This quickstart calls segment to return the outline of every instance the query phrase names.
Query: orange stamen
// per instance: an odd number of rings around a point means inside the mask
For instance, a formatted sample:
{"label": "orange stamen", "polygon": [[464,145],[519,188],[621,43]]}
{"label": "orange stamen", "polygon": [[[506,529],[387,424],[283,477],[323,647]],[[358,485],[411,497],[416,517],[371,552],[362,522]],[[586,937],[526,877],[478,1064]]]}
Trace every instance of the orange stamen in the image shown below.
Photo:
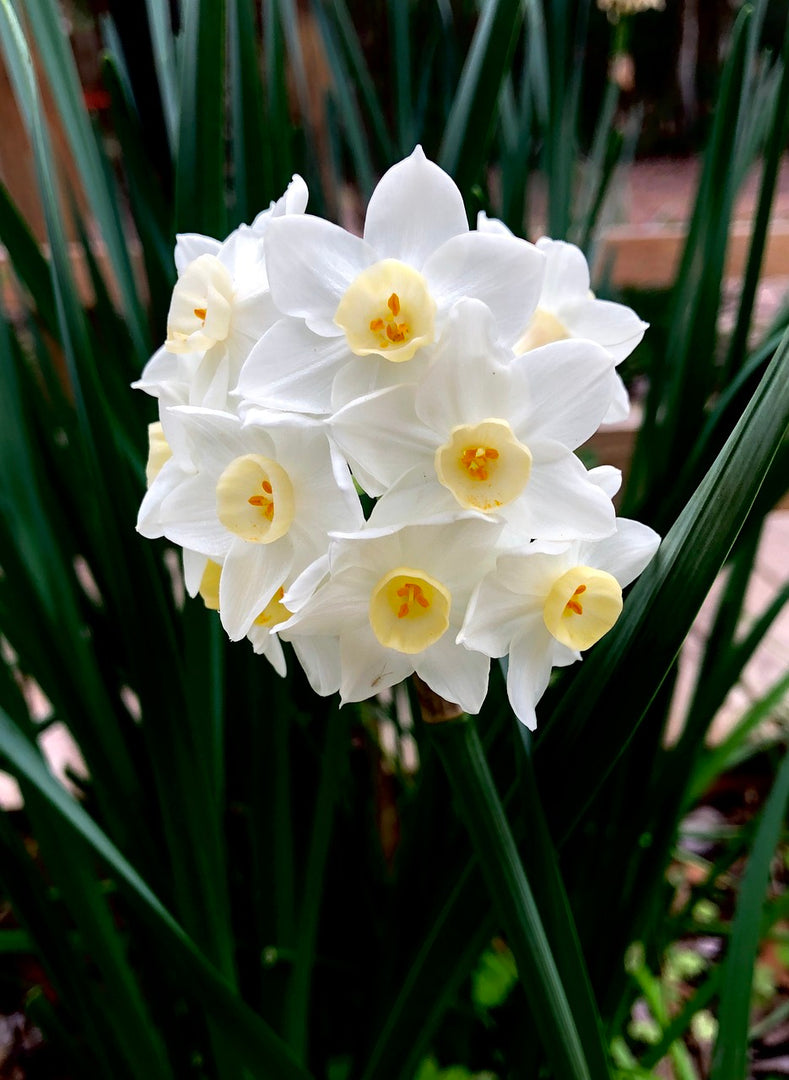
{"label": "orange stamen", "polygon": [[584,584],[580,584],[573,593],[573,597],[567,602],[565,609],[566,611],[568,609],[576,614],[581,615],[583,614],[583,608],[580,602],[574,598],[586,592],[587,586]]}
{"label": "orange stamen", "polygon": [[395,318],[399,315],[401,307],[399,298],[396,293],[392,293],[387,302],[387,306]]}
{"label": "orange stamen", "polygon": [[197,318],[204,322],[207,316],[207,312],[206,308],[195,308],[194,313]]}
{"label": "orange stamen", "polygon": [[417,584],[408,582],[397,591],[396,595],[404,599],[404,603],[400,607],[397,614],[397,618],[404,618],[409,612],[411,604],[415,602],[422,608],[429,608],[430,604],[429,600],[424,596],[422,588]]}

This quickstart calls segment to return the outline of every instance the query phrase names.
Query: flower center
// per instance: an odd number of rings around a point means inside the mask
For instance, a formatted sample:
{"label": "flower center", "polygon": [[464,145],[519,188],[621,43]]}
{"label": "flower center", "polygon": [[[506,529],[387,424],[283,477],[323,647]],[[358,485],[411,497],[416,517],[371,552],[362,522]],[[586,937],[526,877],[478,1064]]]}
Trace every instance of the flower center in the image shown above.
{"label": "flower center", "polygon": [[538,307],[526,329],[514,348],[515,355],[520,355],[532,349],[554,342],[567,339],[571,336],[562,322],[547,310]]}
{"label": "flower center", "polygon": [[271,543],[285,534],[292,523],[295,511],[293,488],[288,474],[274,461],[255,453],[235,458],[226,468],[220,477],[216,487],[217,515],[220,521],[227,529],[248,542]]}
{"label": "flower center", "polygon": [[378,354],[394,362],[409,361],[421,347],[434,341],[434,321],[436,305],[429,293],[425,279],[409,265],[393,259],[385,259],[359,273],[343,295],[333,321],[344,330],[350,350],[357,355]]}
{"label": "flower center", "polygon": [[230,331],[233,298],[234,292],[233,280],[227,268],[214,255],[204,254],[195,259],[186,267],[175,285],[168,314],[165,348],[172,353],[204,352],[218,342],[226,339]]}
{"label": "flower center", "polygon": [[255,625],[267,627],[272,627],[284,621],[290,617],[292,613],[288,610],[282,602],[284,594],[284,587],[280,587],[263,610],[254,621]]}
{"label": "flower center", "polygon": [[161,422],[156,421],[148,425],[149,448],[146,466],[146,478],[147,486],[150,487],[166,462],[173,454],[165,436]]}
{"label": "flower center", "polygon": [[506,420],[490,418],[475,425],[462,425],[454,428],[448,441],[436,450],[434,462],[438,479],[451,492],[462,507],[491,513],[515,500],[524,491],[530,475],[532,456],[528,448],[517,440]]}
{"label": "flower center", "polygon": [[370,624],[379,642],[384,646],[408,654],[418,653],[435,643],[448,628],[451,597],[449,590],[439,582],[423,572],[404,567],[398,567],[385,575],[377,583],[372,592],[369,611]]}
{"label": "flower center", "polygon": [[209,559],[206,564],[201,580],[198,591],[206,607],[210,610],[219,611],[219,586],[222,566],[214,561]]}
{"label": "flower center", "polygon": [[543,618],[548,631],[559,641],[573,650],[585,650],[592,646],[612,628],[622,610],[622,590],[615,578],[607,572],[584,566],[579,566],[565,572],[555,581],[546,598],[543,609]]}

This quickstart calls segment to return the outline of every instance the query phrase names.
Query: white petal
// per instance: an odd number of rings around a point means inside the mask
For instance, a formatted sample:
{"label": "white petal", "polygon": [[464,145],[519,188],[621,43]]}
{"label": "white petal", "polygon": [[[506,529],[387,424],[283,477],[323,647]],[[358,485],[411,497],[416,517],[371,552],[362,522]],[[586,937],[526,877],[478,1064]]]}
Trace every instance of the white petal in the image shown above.
{"label": "white petal", "polygon": [[333,320],[340,300],[358,274],[377,260],[375,253],[364,241],[336,225],[311,215],[288,215],[271,220],[266,235],[266,263],[271,293],[277,307],[286,314],[305,319],[309,328],[324,336],[336,337],[343,333]]}
{"label": "white petal", "polygon": [[477,218],[477,231],[482,232],[493,233],[507,235],[514,235],[510,229],[499,219],[488,217],[485,211],[479,211]]}
{"label": "white petal", "polygon": [[367,572],[358,568],[353,568],[339,574],[320,587],[306,604],[278,629],[286,639],[297,635],[337,636],[349,628],[367,623],[370,591],[373,582]]}
{"label": "white petal", "polygon": [[311,637],[293,637],[292,645],[298,659],[314,691],[322,696],[328,696],[337,692],[341,685],[340,638],[332,637],[309,636]]}
{"label": "white petal", "polygon": [[218,343],[210,349],[197,365],[189,386],[189,405],[223,411],[228,410],[230,389],[235,380],[225,343]]}
{"label": "white petal", "polygon": [[400,682],[413,671],[412,657],[381,646],[367,621],[366,625],[343,632],[340,643],[342,678],[340,692],[343,703],[364,700]]}
{"label": "white petal", "polygon": [[231,640],[236,641],[245,636],[254,620],[261,613],[288,576],[293,562],[293,548],[287,535],[268,545],[248,543],[235,537],[224,563],[220,580],[220,615],[222,623]]}
{"label": "white petal", "polygon": [[512,372],[512,392],[515,409],[512,422],[515,435],[528,445],[535,439],[551,439],[573,449],[585,442],[597,429],[610,403],[610,383],[608,377],[612,370],[612,360],[606,350],[591,341],[565,340],[531,350],[514,361]]}
{"label": "white petal", "polygon": [[624,422],[628,419],[630,412],[630,398],[626,387],[623,381],[615,370],[609,378],[611,400],[608,409],[603,418],[602,422],[607,424]]}
{"label": "white petal", "polygon": [[185,433],[190,443],[192,456],[201,473],[211,477],[212,495],[216,480],[230,462],[236,457],[253,452],[258,452],[268,456],[272,456],[272,443],[262,430],[254,429],[243,429],[238,417],[222,411],[187,406],[172,410],[173,419],[177,418],[182,422]]}
{"label": "white petal", "polygon": [[[184,379],[184,357],[168,352],[163,346],[153,354],[143,369],[140,378],[130,385],[135,389],[140,389],[154,397],[159,397],[162,387],[178,385],[176,393],[179,397],[183,392],[180,385]],[[188,359],[192,359],[191,355],[187,353]]]}
{"label": "white petal", "polygon": [[593,468],[588,471],[588,478],[605,492],[608,497],[613,499],[620,489],[622,481],[622,475],[621,470],[609,465],[601,465]]}
{"label": "white petal", "polygon": [[250,353],[240,375],[237,391],[242,398],[256,405],[318,414],[330,412],[332,383],[337,373],[347,361],[349,355],[344,338],[326,339],[312,333],[302,321],[294,319],[282,319],[272,327]]}
{"label": "white petal", "polygon": [[534,598],[516,594],[504,586],[495,573],[485,577],[472,596],[458,641],[468,647],[482,652],[491,657],[500,657],[508,653],[513,639],[522,633],[531,620],[542,619],[542,604]]}
{"label": "white petal", "polygon": [[273,300],[269,290],[256,292],[234,303],[232,314],[232,334],[239,334],[248,339],[250,348],[268,330],[282,317]]}
{"label": "white petal", "polygon": [[458,704],[466,713],[477,714],[481,708],[486,695],[490,662],[489,657],[456,644],[451,628],[432,646],[413,658],[415,671],[434,692],[446,700]]}
{"label": "white petal", "polygon": [[492,310],[500,338],[507,344],[513,344],[521,335],[536,308],[542,284],[544,257],[535,246],[517,238],[495,233],[470,232],[450,239],[427,261],[423,271],[433,295],[439,305],[448,308],[464,297],[480,299]]}
{"label": "white petal", "polygon": [[563,306],[558,316],[569,332],[575,337],[588,338],[604,346],[618,364],[628,356],[640,342],[649,324],[643,322],[629,307],[609,301],[587,299],[574,304]]}
{"label": "white petal", "polygon": [[238,302],[267,290],[268,286],[263,247],[260,239],[247,226],[241,226],[230,234],[222,244],[218,257],[231,274],[234,284],[234,307]]}
{"label": "white petal", "polygon": [[537,242],[538,249],[545,254],[547,259],[544,283],[539,305],[552,313],[556,313],[561,306],[569,301],[587,300],[590,287],[590,278],[588,264],[582,251],[576,246],[561,240],[552,240],[543,236]]}
{"label": "white petal", "polygon": [[176,268],[180,275],[187,265],[203,254],[209,254],[217,256],[221,247],[221,242],[213,238],[194,233],[177,234],[174,256]]}
{"label": "white petal", "polygon": [[623,588],[637,577],[651,560],[660,545],[660,536],[645,524],[620,517],[617,521],[617,532],[611,536],[583,546],[582,554],[587,564],[606,571],[614,576]]}
{"label": "white petal", "polygon": [[424,467],[429,474],[433,472],[433,458],[438,442],[432,432],[417,418],[414,408],[415,388],[409,385],[386,389],[359,399],[335,413],[331,421],[332,435],[350,462],[355,475],[366,492],[371,495],[379,495],[405,472],[417,465]]}
{"label": "white petal", "polygon": [[507,680],[507,689],[510,703],[518,719],[530,730],[534,730],[537,725],[535,708],[548,685],[551,673],[551,654],[550,643],[553,639],[543,625],[541,629],[535,624],[532,630],[523,634],[514,642],[510,653]]}
{"label": "white petal", "polygon": [[283,604],[293,613],[298,612],[311,598],[318,586],[327,578],[329,571],[329,563],[328,554],[324,554],[307,567],[303,572],[299,574],[295,581],[289,585],[283,598]]}
{"label": "white petal", "polygon": [[439,434],[438,445],[445,441],[453,427],[476,422],[492,417],[506,418],[511,414],[513,404],[509,366],[512,355],[497,343],[494,317],[485,304],[475,300],[462,300],[454,306],[431,365],[417,392],[416,411],[423,421]]}
{"label": "white petal", "polygon": [[185,587],[189,596],[196,597],[203,577],[208,559],[200,553],[187,549],[183,549],[182,554]]}
{"label": "white petal", "polygon": [[548,593],[558,575],[580,562],[576,552],[580,542],[534,541],[525,548],[498,556],[496,567],[496,578],[504,588],[523,598],[523,603],[532,610],[541,612]]}
{"label": "white petal", "polygon": [[289,214],[303,214],[306,208],[308,200],[308,189],[306,183],[300,175],[294,174],[284,194],[276,202],[272,202],[268,208],[257,215],[250,226],[251,230],[258,236],[264,235],[272,218],[280,217]]}
{"label": "white petal", "polygon": [[427,158],[419,145],[410,156],[393,166],[384,174],[370,198],[365,221],[364,238],[375,250],[379,258],[395,258],[419,269],[433,252],[451,237],[468,232],[468,224],[462,197],[452,178]]}
{"label": "white petal", "polygon": [[162,517],[162,502],[186,480],[191,477],[191,473],[183,469],[175,459],[171,458],[166,462],[145,494],[139,508],[136,529],[142,535],[150,539],[157,538],[165,535]]}
{"label": "white petal", "polygon": [[420,466],[410,470],[388,489],[375,505],[368,523],[370,528],[397,527],[401,525],[435,521],[461,512],[461,508],[450,491],[439,483],[431,464],[429,473]]}
{"label": "white petal", "polygon": [[206,482],[204,477],[196,476],[188,479],[167,496],[162,505],[161,518],[164,534],[175,543],[221,561],[228,551],[232,542],[232,536],[220,523],[216,516],[215,485]]}
{"label": "white petal", "polygon": [[[598,539],[612,534],[615,528],[615,517],[612,503],[603,491],[588,479],[587,470],[574,454],[558,444],[545,443],[535,448],[531,475],[523,496],[507,510],[522,510],[528,518],[519,520],[519,527],[523,529],[525,537],[562,541],[585,537]],[[514,522],[514,512],[509,519]]]}
{"label": "white petal", "polygon": [[271,632],[268,628],[253,624],[247,635],[253,646],[254,652],[259,655],[264,655],[277,673],[283,678],[287,672],[287,667],[284,652],[277,634]]}
{"label": "white petal", "polygon": [[331,391],[331,400],[332,410],[336,411],[356,399],[392,386],[417,384],[428,369],[430,356],[433,352],[433,346],[425,346],[409,362],[395,363],[376,355],[360,357],[354,356],[337,371]]}

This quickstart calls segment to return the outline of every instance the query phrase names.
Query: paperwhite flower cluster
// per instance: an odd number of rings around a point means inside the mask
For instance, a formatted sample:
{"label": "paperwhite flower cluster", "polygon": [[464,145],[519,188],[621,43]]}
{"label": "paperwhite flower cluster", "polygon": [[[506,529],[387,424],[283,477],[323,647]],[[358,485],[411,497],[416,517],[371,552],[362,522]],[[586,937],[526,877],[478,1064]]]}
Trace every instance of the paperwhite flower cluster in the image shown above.
{"label": "paperwhite flower cluster", "polygon": [[[159,423],[152,425],[147,489],[137,527],[147,537],[164,536],[182,548],[187,591],[217,610],[231,639],[249,638],[281,674],[286,666],[280,639],[289,640],[315,691],[361,701],[416,672],[436,693],[474,714],[486,694],[490,658],[509,654],[508,691],[514,711],[530,727],[553,666],[569,664],[611,628],[622,607],[622,589],[646,566],[659,540],[649,528],[616,518],[612,502],[620,477],[611,466],[587,470],[574,452],[606,420],[627,414],[627,394],[614,368],[639,342],[646,327],[630,309],[593,298],[585,258],[575,246],[543,239],[533,246],[484,216],[471,232],[456,184],[418,149],[384,175],[369,202],[363,239],[305,212],[308,190],[297,176],[277,204],[223,242],[196,235],[179,236],[175,256],[179,277],[172,296],[165,344],[148,363],[138,386],[159,399]],[[377,500],[366,521],[358,489]]]}

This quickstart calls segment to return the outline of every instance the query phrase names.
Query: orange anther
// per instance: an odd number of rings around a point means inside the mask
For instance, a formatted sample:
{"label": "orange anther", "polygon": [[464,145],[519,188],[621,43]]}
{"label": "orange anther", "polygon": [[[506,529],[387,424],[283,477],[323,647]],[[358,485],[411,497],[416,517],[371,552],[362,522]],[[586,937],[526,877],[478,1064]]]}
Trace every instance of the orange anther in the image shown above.
{"label": "orange anther", "polygon": [[264,500],[264,497],[260,495],[252,495],[248,500],[248,504],[255,506],[262,506],[266,500]]}
{"label": "orange anther", "polygon": [[571,598],[565,606],[576,614],[581,615],[583,614],[583,609],[581,604],[577,601]]}
{"label": "orange anther", "polygon": [[[398,620],[404,617],[408,614],[409,608],[409,603],[403,603],[400,607],[397,614]],[[399,595],[399,589],[398,592]]]}
{"label": "orange anther", "polygon": [[487,448],[485,451],[485,457],[489,460],[495,460],[499,458],[499,452],[492,448]]}
{"label": "orange anther", "polygon": [[417,589],[415,597],[416,602],[422,607],[425,608],[429,607],[429,602],[424,596],[421,591],[422,590]]}
{"label": "orange anther", "polygon": [[398,296],[396,293],[392,293],[387,302],[387,306],[395,317],[399,315],[400,311],[400,301]]}
{"label": "orange anther", "polygon": [[265,492],[270,495],[272,492],[272,486],[270,482],[266,480],[262,482],[262,487]]}
{"label": "orange anther", "polygon": [[377,318],[370,321],[369,327],[371,331],[376,332],[383,330],[385,325],[383,318]]}
{"label": "orange anther", "polygon": [[207,316],[207,310],[204,308],[195,308],[194,313],[197,318],[204,322]]}
{"label": "orange anther", "polygon": [[580,584],[576,589],[573,595],[579,595],[586,591],[587,587],[585,584]]}

